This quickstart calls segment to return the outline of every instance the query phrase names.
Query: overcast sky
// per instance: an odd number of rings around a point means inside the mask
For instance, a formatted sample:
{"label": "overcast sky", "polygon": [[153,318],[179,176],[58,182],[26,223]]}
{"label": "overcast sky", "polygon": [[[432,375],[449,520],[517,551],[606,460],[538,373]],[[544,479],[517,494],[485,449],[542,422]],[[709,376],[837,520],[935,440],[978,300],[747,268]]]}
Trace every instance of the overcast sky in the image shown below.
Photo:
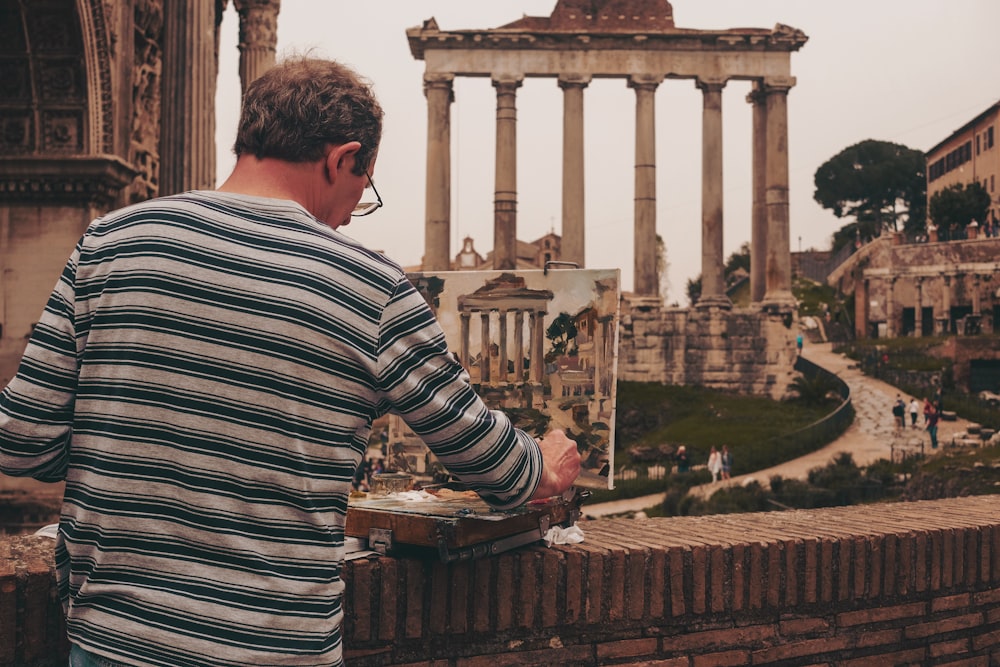
{"label": "overcast sky", "polygon": [[[797,83],[789,95],[790,229],[792,250],[829,247],[831,234],[844,223],[813,201],[813,175],[820,165],[846,147],[867,139],[893,141],[924,152],[1000,98],[1000,0],[673,0],[677,28],[723,29],[740,27],[771,28],[778,22],[803,30],[810,39],[790,60]],[[426,104],[423,92],[424,63],[411,56],[405,31],[434,16],[443,31],[497,27],[524,16],[549,16],[556,0],[372,0],[350,3],[321,0],[284,0],[279,17],[278,56],[308,51],[345,62],[370,79],[386,111],[385,131],[375,178],[385,208],[343,229],[351,236],[407,266],[420,264],[424,243],[426,132]],[[621,79],[594,81],[585,91],[586,267],[622,269],[623,289],[632,290],[635,95]],[[690,80],[664,81],[656,93],[657,231],[666,240],[670,290],[667,301],[687,305],[685,282],[700,273],[701,159],[701,94]],[[457,78],[452,113],[452,256],[460,249],[462,237],[471,236],[482,254],[492,248],[496,94],[488,79]],[[518,238],[529,242],[561,226],[562,93],[554,79],[527,79],[518,93]],[[751,107],[745,100],[750,83],[733,81],[723,91],[724,153],[724,242],[726,257],[750,239],[751,187]],[[231,147],[238,118],[238,18],[231,7],[223,21],[218,105],[219,179],[224,179],[233,165]]]}

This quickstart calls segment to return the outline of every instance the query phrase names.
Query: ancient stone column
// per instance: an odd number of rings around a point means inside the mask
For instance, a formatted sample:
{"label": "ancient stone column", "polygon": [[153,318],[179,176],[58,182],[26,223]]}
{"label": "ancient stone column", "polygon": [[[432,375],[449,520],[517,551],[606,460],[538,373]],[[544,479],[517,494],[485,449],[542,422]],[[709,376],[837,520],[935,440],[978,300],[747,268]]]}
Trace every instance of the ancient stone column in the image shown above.
{"label": "ancient stone column", "polygon": [[498,381],[504,383],[509,382],[507,358],[507,349],[508,311],[501,309],[498,314],[498,335],[499,339],[498,352]]}
{"label": "ancient stone column", "polygon": [[426,74],[424,80],[424,90],[427,101],[428,119],[426,166],[425,227],[425,252],[423,260],[423,270],[436,271],[449,270],[451,261],[450,246],[450,163],[451,151],[450,128],[450,106],[453,101],[453,75]]}
{"label": "ancient stone column", "polygon": [[529,337],[528,344],[529,366],[529,373],[528,382],[535,382],[543,376],[544,369],[542,357],[537,351],[539,347],[539,343],[535,340],[539,332],[538,322],[543,319],[543,314],[537,311],[531,311],[529,314],[529,322],[528,329]]}
{"label": "ancient stone column", "polygon": [[481,323],[481,334],[480,338],[481,350],[480,377],[481,384],[485,386],[490,383],[491,373],[490,329],[490,315],[489,311],[483,311],[480,313]]}
{"label": "ancient stone column", "polygon": [[582,269],[585,265],[585,244],[584,155],[584,91],[590,80],[590,76],[576,75],[564,75],[559,77],[559,86],[564,91],[563,134],[562,226],[561,260],[569,262],[574,262]]}
{"label": "ancient stone column", "polygon": [[946,334],[950,333],[951,315],[951,284],[952,280],[950,275],[943,275],[942,300],[942,310],[938,318],[939,324],[939,329],[938,333],[942,334]]}
{"label": "ancient stone column", "polygon": [[523,336],[524,322],[523,311],[517,309],[514,316],[514,351],[515,369],[514,382],[519,383],[523,382],[524,350],[524,340]]}
{"label": "ancient stone column", "polygon": [[795,82],[793,78],[765,79],[764,86],[767,107],[766,132],[766,178],[767,244],[765,277],[766,290],[762,305],[769,310],[790,311],[795,308],[795,300],[791,291],[791,271],[789,217],[789,185],[787,102],[788,92]]}
{"label": "ancient stone column", "polygon": [[280,0],[234,0],[234,5],[239,15],[239,45],[240,57],[239,70],[241,82],[241,89],[245,93],[248,85],[275,64],[277,39],[277,22],[280,9]]}
{"label": "ancient stone column", "polygon": [[886,315],[886,338],[893,338],[895,334],[895,311],[894,290],[896,279],[895,277],[887,278],[885,311]]}
{"label": "ancient stone column", "polygon": [[215,3],[201,0],[174,0],[164,3],[163,56],[163,88],[161,108],[159,195],[168,195],[195,189],[214,189],[216,184],[215,137],[215,97],[218,64],[215,49]]}
{"label": "ancient stone column", "polygon": [[532,335],[532,359],[539,360],[534,365],[535,373],[531,379],[534,383],[539,384],[543,383],[545,369],[544,354],[545,328],[544,319],[545,311],[538,311],[532,321],[533,328]]}
{"label": "ancient stone column", "polygon": [[494,259],[493,268],[500,270],[516,270],[516,236],[517,232],[516,205],[516,90],[523,84],[523,77],[506,76],[492,79],[497,92],[496,129],[496,151],[494,225]]}
{"label": "ancient stone column", "polygon": [[766,290],[766,258],[767,236],[766,189],[766,154],[767,150],[766,129],[767,120],[766,99],[762,89],[762,82],[754,81],[753,90],[747,97],[747,101],[753,105],[752,118],[753,135],[752,140],[752,204],[750,260],[750,290],[752,303],[759,303],[763,300]]}
{"label": "ancient stone column", "polygon": [[696,306],[700,308],[714,307],[731,308],[732,303],[725,293],[723,245],[723,164],[722,93],[726,81],[712,81],[699,79],[696,85],[703,93],[702,218],[702,248],[701,252],[702,290]]}
{"label": "ancient stone column", "polygon": [[972,274],[972,288],[971,292],[972,310],[971,315],[977,317],[981,316],[981,303],[980,280],[981,278],[979,274]]}
{"label": "ancient stone column", "polygon": [[915,288],[916,298],[913,337],[919,337],[924,334],[922,326],[923,321],[922,316],[923,286],[924,279],[918,276],[915,280]]}
{"label": "ancient stone column", "polygon": [[634,240],[634,292],[641,296],[657,296],[659,289],[657,271],[655,159],[655,92],[663,77],[642,75],[629,77],[628,86],[636,91],[635,179]]}

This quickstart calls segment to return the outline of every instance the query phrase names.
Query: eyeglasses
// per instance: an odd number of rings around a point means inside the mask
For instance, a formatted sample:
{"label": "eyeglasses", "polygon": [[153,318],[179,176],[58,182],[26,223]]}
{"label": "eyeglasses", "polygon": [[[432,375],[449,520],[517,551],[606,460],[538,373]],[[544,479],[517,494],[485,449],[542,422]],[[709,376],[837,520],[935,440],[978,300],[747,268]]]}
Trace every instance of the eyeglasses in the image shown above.
{"label": "eyeglasses", "polygon": [[351,213],[352,217],[362,217],[370,214],[374,212],[383,205],[381,198],[376,189],[367,169],[365,173],[367,177],[369,185],[375,194],[376,200],[375,202],[360,202],[356,205]]}

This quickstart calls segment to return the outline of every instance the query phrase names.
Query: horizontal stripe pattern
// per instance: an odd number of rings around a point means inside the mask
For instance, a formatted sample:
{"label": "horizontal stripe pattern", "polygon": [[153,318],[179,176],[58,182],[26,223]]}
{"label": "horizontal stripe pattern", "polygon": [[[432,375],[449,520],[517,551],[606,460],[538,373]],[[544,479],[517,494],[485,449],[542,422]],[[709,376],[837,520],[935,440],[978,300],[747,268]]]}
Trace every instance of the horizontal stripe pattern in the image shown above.
{"label": "horizontal stripe pattern", "polygon": [[293,202],[210,192],[194,192],[145,202],[94,221],[67,263],[30,341],[16,376],[0,395],[0,471],[67,483],[56,557],[71,639],[85,649],[138,666],[341,665],[343,528],[350,482],[367,446],[373,420],[391,410],[401,415],[449,468],[497,507],[513,507],[529,500],[540,478],[541,458],[536,442],[479,401],[429,309],[397,265],[322,224]]}

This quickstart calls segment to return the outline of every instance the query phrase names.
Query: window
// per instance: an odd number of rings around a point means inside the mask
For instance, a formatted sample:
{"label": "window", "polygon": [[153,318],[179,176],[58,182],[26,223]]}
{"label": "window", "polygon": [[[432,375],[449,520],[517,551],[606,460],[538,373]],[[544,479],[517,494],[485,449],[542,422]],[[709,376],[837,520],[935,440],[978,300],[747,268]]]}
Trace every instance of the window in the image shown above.
{"label": "window", "polygon": [[979,155],[981,151],[980,148],[980,141],[981,137],[978,133],[976,136],[976,155]]}
{"label": "window", "polygon": [[990,127],[987,131],[987,135],[986,146],[987,149],[992,148],[994,144],[994,127]]}

